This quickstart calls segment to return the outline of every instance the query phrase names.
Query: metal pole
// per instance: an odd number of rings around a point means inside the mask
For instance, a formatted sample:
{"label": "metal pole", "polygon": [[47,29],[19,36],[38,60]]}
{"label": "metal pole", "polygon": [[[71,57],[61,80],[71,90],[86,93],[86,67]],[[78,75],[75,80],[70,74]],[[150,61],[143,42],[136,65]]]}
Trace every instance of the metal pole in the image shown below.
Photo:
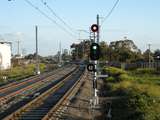
{"label": "metal pole", "polygon": [[[98,67],[98,63],[97,60],[93,63],[95,63],[95,70],[96,68],[95,75],[95,79],[96,77],[95,82],[95,87],[96,85],[95,90],[95,94],[96,104],[98,104],[98,99],[97,90],[98,92],[97,88],[97,84],[98,76],[97,78],[98,70],[97,72]],[[97,35],[97,44],[99,44],[99,37],[100,31],[99,33],[100,28],[99,21],[99,14],[97,14],[97,24],[98,28]]]}
{"label": "metal pole", "polygon": [[35,28],[36,36],[36,74],[40,74],[39,65],[38,51],[38,26],[36,24]]}
{"label": "metal pole", "polygon": [[61,42],[60,40],[59,47],[59,64],[61,65],[62,60],[60,59],[62,59],[61,56],[61,51],[62,53],[61,48],[62,50],[61,46]]}
{"label": "metal pole", "polygon": [[98,28],[97,35],[97,42],[99,45],[99,33],[100,29],[99,20],[99,14],[97,14],[97,24]]}
{"label": "metal pole", "polygon": [[18,39],[17,44],[17,55],[20,55],[20,41]]}
{"label": "metal pole", "polygon": [[[93,99],[94,103],[94,108],[97,104],[97,98],[98,100],[97,96],[98,98],[97,93],[97,60],[94,60],[94,66],[96,71],[94,73],[93,85],[94,91],[94,101]],[[96,35],[94,31],[94,41],[96,44]]]}
{"label": "metal pole", "polygon": [[19,46],[20,42],[18,39],[18,54],[17,52],[18,56],[20,54],[19,50],[20,51],[19,49],[21,48]]}
{"label": "metal pole", "polygon": [[85,40],[83,40],[82,43],[82,59],[86,58],[85,57],[85,53],[84,55],[85,49]]}
{"label": "metal pole", "polygon": [[149,50],[148,57],[149,57],[148,61],[149,59],[149,69],[151,67],[151,63],[150,54],[150,50],[151,44],[148,44]]}

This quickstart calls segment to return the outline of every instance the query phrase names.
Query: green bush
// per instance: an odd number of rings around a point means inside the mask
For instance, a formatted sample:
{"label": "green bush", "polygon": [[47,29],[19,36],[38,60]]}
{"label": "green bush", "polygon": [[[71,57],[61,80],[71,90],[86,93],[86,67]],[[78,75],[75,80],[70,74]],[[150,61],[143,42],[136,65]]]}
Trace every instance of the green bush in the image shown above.
{"label": "green bush", "polygon": [[[2,71],[0,73],[0,80],[2,76],[8,76],[6,77],[10,80],[20,80],[30,76],[34,75],[35,71],[35,66],[36,68],[35,64],[28,64],[30,65],[22,66],[17,66],[12,68],[8,70]],[[40,63],[40,71],[43,72],[45,71],[46,67],[46,65],[42,63]],[[3,82],[1,79],[0,82],[2,82],[3,84]]]}
{"label": "green bush", "polygon": [[137,74],[156,74],[156,69],[152,68],[139,68],[134,72]]}
{"label": "green bush", "polygon": [[[129,96],[128,103],[128,107],[131,108],[135,108],[132,110],[136,112],[135,113],[139,112],[140,116],[136,119],[140,119],[141,118],[143,120],[159,120],[158,116],[160,116],[159,114],[160,112],[160,107],[159,103],[160,104],[157,99],[156,99],[152,96],[148,95],[148,93],[147,92],[143,93],[142,93],[138,91],[131,91],[128,96]],[[158,108],[155,108],[156,107]]]}
{"label": "green bush", "polygon": [[114,100],[112,104],[112,110],[113,120],[159,120],[160,112],[160,100],[157,99],[152,96],[148,95],[149,94],[145,92],[141,92],[137,90],[131,89],[126,89],[118,88],[120,89],[116,89],[115,92],[112,92],[112,96],[122,96],[122,98],[120,99]]}
{"label": "green bush", "polygon": [[[127,72],[123,70],[117,68],[109,67],[110,68],[105,68],[105,70],[110,76],[106,79],[110,88],[109,90],[105,90],[111,95],[109,96],[117,96],[122,97],[121,99],[113,100],[112,109],[113,120],[160,120],[160,97],[159,99],[160,94],[160,92],[159,94],[160,88],[158,84],[154,84],[152,83],[159,82],[160,77],[157,75],[157,71],[154,69],[138,69],[135,71],[129,71]],[[112,82],[115,81],[117,82]]]}
{"label": "green bush", "polygon": [[115,81],[115,78],[111,76],[109,77],[105,80],[110,81],[112,82]]}
{"label": "green bush", "polygon": [[40,71],[43,72],[45,71],[46,67],[46,65],[42,63],[40,63]]}
{"label": "green bush", "polygon": [[126,71],[123,70],[115,67],[107,67],[104,69],[109,75],[116,76],[122,74],[126,74]]}
{"label": "green bush", "polygon": [[117,81],[126,80],[130,80],[130,78],[125,70],[120,69],[118,68],[112,67],[108,67],[104,69],[107,74],[108,72],[109,78],[106,79],[109,81]]}
{"label": "green bush", "polygon": [[131,80],[133,78],[131,77],[127,74],[120,74],[122,75],[118,75],[120,76],[118,77],[120,81],[125,80]]}

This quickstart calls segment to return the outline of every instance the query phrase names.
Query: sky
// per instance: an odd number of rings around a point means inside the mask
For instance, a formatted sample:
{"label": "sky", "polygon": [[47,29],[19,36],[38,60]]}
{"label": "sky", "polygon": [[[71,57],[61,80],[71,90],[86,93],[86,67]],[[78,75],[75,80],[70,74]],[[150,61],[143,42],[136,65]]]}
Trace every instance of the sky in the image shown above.
{"label": "sky", "polygon": [[[34,8],[25,1],[27,0],[14,0],[10,1],[6,0],[1,0],[0,7],[0,16],[1,14],[0,23],[0,40],[11,41],[13,45],[13,53],[16,53],[17,49],[17,41],[20,40],[20,47],[23,52],[27,54],[34,53],[35,49],[35,25],[38,25],[38,29],[39,53],[44,56],[56,54],[59,49],[59,43],[61,42],[63,49],[69,49],[71,44],[79,42],[78,38],[84,39],[88,38],[89,34],[85,32],[79,32],[78,30],[82,30],[89,31],[90,26],[96,22],[96,15],[99,14],[101,19],[100,18],[100,23],[109,12],[117,0],[28,0],[35,6],[49,17],[53,20],[52,21],[40,13],[37,9]],[[159,24],[160,18],[160,0],[119,0],[119,2],[109,18],[105,20],[101,27],[100,35],[101,40],[106,41],[107,43],[118,40],[123,39],[125,35],[129,39],[133,40],[136,45],[143,51],[147,49],[147,44],[151,44],[151,49],[154,50],[160,48],[160,22]],[[65,25],[55,17],[52,13],[41,1],[46,2],[49,7],[64,21],[69,25],[69,28],[61,29],[65,27]],[[56,21],[57,25],[53,21]],[[57,26],[60,25],[61,27]]]}

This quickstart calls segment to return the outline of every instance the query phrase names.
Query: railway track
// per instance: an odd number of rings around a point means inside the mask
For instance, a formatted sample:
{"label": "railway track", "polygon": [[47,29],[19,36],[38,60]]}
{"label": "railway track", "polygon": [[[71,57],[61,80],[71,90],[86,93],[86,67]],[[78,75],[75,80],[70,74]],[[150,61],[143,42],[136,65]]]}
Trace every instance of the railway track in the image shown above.
{"label": "railway track", "polygon": [[80,69],[76,70],[71,74],[64,78],[55,85],[53,86],[49,89],[33,100],[16,111],[4,118],[4,120],[36,120],[45,119],[45,120],[49,118],[51,114],[51,112],[57,110],[62,102],[67,101],[65,100],[70,98],[69,97],[73,96],[73,94],[77,93],[74,91],[73,93],[73,89],[77,88],[79,87],[76,87],[80,81],[81,78],[83,73],[84,73],[84,68],[78,68]]}
{"label": "railway track", "polygon": [[58,69],[48,73],[44,73],[40,75],[33,76],[29,78],[24,79],[24,80],[12,82],[13,83],[7,83],[9,84],[0,87],[0,97],[1,97],[5,96],[3,94],[5,93],[6,94],[11,91],[14,91],[15,88],[23,85],[27,83],[28,81],[28,83],[33,82],[35,82],[42,79],[52,75],[58,72],[64,68],[60,68]]}
{"label": "railway track", "polygon": [[[10,106],[3,111],[5,112],[0,111],[0,118],[1,120],[2,116],[5,116],[4,113],[7,114],[7,113],[11,113],[13,110],[8,109],[13,106],[14,110],[21,106],[22,105],[23,105],[30,100],[27,99],[27,97],[32,98],[34,98],[35,93],[41,94],[42,93],[48,89],[55,84],[56,84],[63,78],[68,75],[75,70],[75,66],[73,67],[74,66],[70,67],[69,67],[65,69],[59,71],[59,70],[55,72],[59,72],[58,73],[50,76],[44,79],[44,78],[35,83],[31,83],[33,84],[27,86],[27,87],[22,88],[16,91],[11,92],[11,93],[6,95],[6,96],[0,98],[1,102],[1,107]],[[26,100],[20,99],[20,101],[14,102],[13,102],[17,96],[18,98],[19,96],[23,96],[25,99]],[[14,103],[10,105],[9,105],[10,103]],[[61,77],[62,76],[64,77]]]}
{"label": "railway track", "polygon": [[83,75],[83,76],[80,77],[74,84],[64,95],[51,110],[41,119],[44,120],[59,120],[64,119],[63,114],[66,110],[67,112],[67,109],[72,101],[74,101],[74,99],[79,92],[80,88],[84,85],[86,79],[88,79],[87,76],[88,73],[85,71]]}
{"label": "railway track", "polygon": [[56,73],[58,73],[63,70],[60,70],[62,69],[58,70],[57,70],[51,73],[36,77],[32,79],[32,78],[22,82],[18,83],[14,84],[16,83],[12,84],[12,82],[10,86],[10,84],[8,85],[4,88],[0,90],[0,101],[2,101],[2,97],[3,98],[8,95],[17,91],[19,91],[19,90],[31,85],[37,82],[41,81],[46,78],[48,78],[54,75],[56,75]]}
{"label": "railway track", "polygon": [[37,85],[35,84],[41,84],[45,83],[41,80],[45,79],[45,81],[51,80],[52,79],[58,75],[56,74],[48,76],[46,78],[42,77],[43,78],[33,79],[31,82],[30,80],[25,82],[24,84],[19,84],[19,86],[16,85],[12,87],[9,89],[9,88],[6,90],[2,92],[1,91],[1,96],[2,94],[4,95],[0,97],[0,103],[1,107],[3,105],[12,98],[22,93],[27,90],[31,89],[33,87]]}

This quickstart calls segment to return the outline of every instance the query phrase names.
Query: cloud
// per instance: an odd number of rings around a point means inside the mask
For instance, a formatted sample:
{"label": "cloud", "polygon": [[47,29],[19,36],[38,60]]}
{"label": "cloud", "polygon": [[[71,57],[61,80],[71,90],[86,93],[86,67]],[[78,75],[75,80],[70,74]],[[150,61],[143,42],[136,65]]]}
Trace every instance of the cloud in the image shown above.
{"label": "cloud", "polygon": [[2,37],[5,41],[9,41],[14,42],[18,40],[22,41],[23,40],[25,35],[23,35],[25,34],[21,32],[18,32],[14,33],[6,33],[2,35],[0,35],[0,40]]}

